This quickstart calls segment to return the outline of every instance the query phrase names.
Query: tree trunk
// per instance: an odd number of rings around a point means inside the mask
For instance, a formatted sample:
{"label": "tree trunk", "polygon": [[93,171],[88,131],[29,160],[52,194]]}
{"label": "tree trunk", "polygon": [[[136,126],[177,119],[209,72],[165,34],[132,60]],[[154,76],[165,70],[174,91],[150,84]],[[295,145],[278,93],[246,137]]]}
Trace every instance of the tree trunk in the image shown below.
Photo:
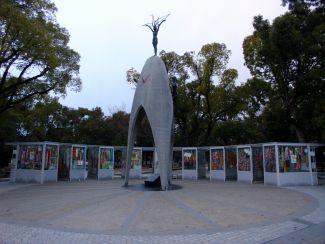
{"label": "tree trunk", "polygon": [[293,128],[295,129],[296,135],[298,139],[299,142],[301,143],[306,142],[306,139],[304,134],[302,130],[295,124],[293,124]]}

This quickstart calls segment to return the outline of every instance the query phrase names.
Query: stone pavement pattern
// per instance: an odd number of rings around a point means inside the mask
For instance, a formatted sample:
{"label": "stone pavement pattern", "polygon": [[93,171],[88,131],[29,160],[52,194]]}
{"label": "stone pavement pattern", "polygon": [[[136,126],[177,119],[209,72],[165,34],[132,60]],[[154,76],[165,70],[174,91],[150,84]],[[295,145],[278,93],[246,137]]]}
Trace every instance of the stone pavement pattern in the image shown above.
{"label": "stone pavement pattern", "polygon": [[[185,181],[174,182],[175,184],[182,185],[182,189],[168,192],[140,191],[122,188],[123,181],[115,180],[113,181],[62,182],[40,185],[27,185],[18,189],[0,190],[0,243],[69,243],[73,242],[84,243],[165,243],[175,242],[186,243],[232,243],[236,242],[245,243],[281,242],[303,231],[313,230],[312,235],[319,234],[324,226],[325,218],[325,186],[311,187],[296,187],[287,189],[258,185],[241,184],[233,182],[226,183],[202,181],[195,182]],[[321,241],[325,239],[324,233],[316,238]],[[140,184],[142,181],[132,181],[131,184]],[[313,197],[307,196],[306,191]]]}

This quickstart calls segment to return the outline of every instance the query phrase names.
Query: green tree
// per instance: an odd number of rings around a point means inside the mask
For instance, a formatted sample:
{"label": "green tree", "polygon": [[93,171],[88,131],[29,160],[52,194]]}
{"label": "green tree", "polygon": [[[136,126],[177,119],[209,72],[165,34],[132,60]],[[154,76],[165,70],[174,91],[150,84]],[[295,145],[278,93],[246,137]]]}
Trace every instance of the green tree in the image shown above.
{"label": "green tree", "polygon": [[56,9],[55,5],[48,0],[0,0],[0,115],[4,112],[12,107],[29,99],[39,99],[51,91],[53,94],[62,95],[66,94],[66,87],[69,86],[78,91],[81,87],[81,82],[79,78],[79,62],[80,56],[68,46],[69,38],[68,32],[57,23],[55,15]]}
{"label": "green tree", "polygon": [[16,125],[17,135],[21,141],[22,140],[34,141],[57,140],[56,135],[60,136],[59,132],[59,127],[60,127],[58,118],[60,111],[63,107],[59,102],[57,98],[53,98],[46,96],[42,102],[38,102],[34,105],[29,103],[21,103],[19,107],[19,112],[16,105],[16,111],[20,114],[20,118]]}
{"label": "green tree", "polygon": [[251,143],[264,142],[269,140],[266,134],[267,130],[265,129],[264,122],[261,115],[264,113],[265,109],[269,102],[269,95],[271,91],[270,83],[254,78],[247,80],[245,84],[240,85],[237,89],[237,97],[241,100],[238,106],[240,106],[238,116],[242,119],[237,123],[231,123],[229,127],[234,126],[234,130],[242,130],[239,133],[242,137],[235,138],[235,141],[242,143]]}
{"label": "green tree", "polygon": [[[129,114],[122,111],[117,111],[106,117],[99,106],[93,109],[81,108],[75,109],[64,106],[59,103],[57,98],[47,97],[44,101],[36,103],[35,105],[25,104],[27,105],[20,104],[20,110],[8,110],[12,113],[10,119],[12,123],[7,124],[11,126],[3,127],[3,129],[7,129],[7,133],[11,139],[6,141],[12,141],[16,132],[19,141],[54,141],[70,143],[77,143],[99,145],[125,145],[127,139]],[[16,115],[11,112],[16,111]],[[1,130],[1,122],[0,124],[0,132]]]}
{"label": "green tree", "polygon": [[7,111],[3,114],[4,116],[0,118],[0,169],[3,167],[7,166],[10,161],[11,154],[11,150],[4,144],[7,142],[15,141],[17,137],[16,134],[16,124],[19,120],[21,115],[14,110],[10,110],[8,111]]}
{"label": "green tree", "polygon": [[324,104],[322,101],[325,96],[325,84],[324,80],[325,72],[325,28],[324,1],[311,0],[307,1],[301,0],[297,1],[291,0],[283,1],[284,5],[288,4],[290,11],[283,15],[276,18],[271,24],[261,16],[254,17],[253,25],[255,30],[253,34],[245,38],[243,44],[245,63],[250,70],[254,78],[270,82],[273,92],[270,96],[270,103],[282,113],[281,120],[276,123],[287,123],[287,131],[294,130],[298,141],[307,141],[306,135],[308,131],[305,126],[307,121],[312,119],[306,117],[304,112],[314,110],[314,105],[319,103]]}
{"label": "green tree", "polygon": [[238,75],[236,70],[227,68],[230,52],[224,44],[212,43],[204,45],[198,53],[192,52],[187,52],[181,56],[174,53],[161,53],[161,57],[165,63],[170,77],[175,76],[177,79],[177,100],[175,104],[175,116],[176,130],[175,143],[182,145],[206,145],[215,144],[217,140],[216,135],[218,122],[223,121],[237,119],[238,110],[240,101],[236,95],[236,88],[235,81]]}
{"label": "green tree", "polygon": [[125,146],[127,144],[128,130],[129,118],[129,114],[123,111],[116,111],[109,116],[107,117],[105,122],[106,124],[105,129],[108,141],[107,145]]}

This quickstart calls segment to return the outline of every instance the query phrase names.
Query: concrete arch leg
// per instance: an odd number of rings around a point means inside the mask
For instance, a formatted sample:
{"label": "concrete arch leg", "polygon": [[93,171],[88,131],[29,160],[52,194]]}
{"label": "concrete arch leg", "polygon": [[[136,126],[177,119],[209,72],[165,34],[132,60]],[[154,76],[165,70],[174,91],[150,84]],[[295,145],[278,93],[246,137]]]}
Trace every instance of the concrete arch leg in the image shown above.
{"label": "concrete arch leg", "polygon": [[128,186],[129,177],[129,173],[131,162],[132,150],[134,146],[134,141],[136,136],[138,124],[141,118],[146,114],[152,131],[154,142],[157,152],[162,190],[167,190],[171,181],[170,173],[171,169],[171,154],[172,144],[171,140],[172,136],[173,109],[173,105],[166,68],[163,62],[159,57],[153,56],[147,60],[144,66],[139,80],[137,86],[133,102],[129,125],[127,155],[125,181],[125,186]]}

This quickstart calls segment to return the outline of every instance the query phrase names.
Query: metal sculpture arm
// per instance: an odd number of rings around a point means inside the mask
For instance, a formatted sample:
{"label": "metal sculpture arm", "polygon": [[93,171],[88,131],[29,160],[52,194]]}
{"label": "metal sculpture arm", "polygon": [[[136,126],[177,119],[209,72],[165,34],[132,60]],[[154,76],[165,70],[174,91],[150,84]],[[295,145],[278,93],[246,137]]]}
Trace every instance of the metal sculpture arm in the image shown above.
{"label": "metal sculpture arm", "polygon": [[166,21],[166,20],[169,15],[169,14],[167,15],[162,17],[155,20],[153,14],[152,17],[152,21],[153,22],[142,25],[147,27],[152,31],[153,35],[152,46],[153,44],[154,49],[155,57],[157,54],[158,34],[159,29],[162,23]]}

